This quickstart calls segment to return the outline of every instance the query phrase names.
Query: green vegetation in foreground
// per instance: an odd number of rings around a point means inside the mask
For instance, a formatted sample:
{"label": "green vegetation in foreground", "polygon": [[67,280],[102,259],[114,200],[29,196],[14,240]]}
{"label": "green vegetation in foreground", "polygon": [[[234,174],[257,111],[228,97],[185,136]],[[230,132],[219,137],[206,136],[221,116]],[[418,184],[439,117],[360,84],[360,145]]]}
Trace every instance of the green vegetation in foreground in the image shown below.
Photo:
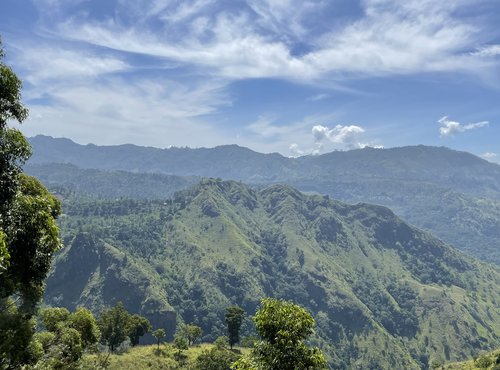
{"label": "green vegetation in foreground", "polygon": [[29,346],[35,331],[33,317],[44,292],[44,282],[49,270],[54,253],[60,249],[59,231],[55,219],[60,214],[61,204],[38,180],[23,173],[22,166],[31,154],[31,147],[19,130],[9,127],[8,123],[16,121],[21,124],[28,116],[28,111],[21,102],[21,82],[11,68],[4,63],[4,53],[0,38],[0,369],[17,369],[22,364],[30,361],[34,350]]}
{"label": "green vegetation in foreground", "polygon": [[500,370],[500,349],[490,352],[481,354],[476,356],[471,360],[467,361],[448,364],[443,365],[442,367],[438,367],[438,369],[441,368],[444,370]]}
{"label": "green vegetation in foreground", "polygon": [[[196,369],[197,358],[204,353],[217,349],[216,345],[204,343],[195,345],[182,352],[185,357],[181,360],[176,360],[176,353],[177,351],[171,343],[161,344],[159,351],[156,345],[142,345],[131,348],[123,353],[109,355],[109,365],[108,370],[141,370],[145,369],[158,370],[182,370],[180,369],[191,370]],[[233,353],[236,358],[249,352],[249,349],[235,346],[232,351],[225,349],[221,350]],[[97,354],[86,354],[83,359],[84,364],[95,364],[98,360]]]}

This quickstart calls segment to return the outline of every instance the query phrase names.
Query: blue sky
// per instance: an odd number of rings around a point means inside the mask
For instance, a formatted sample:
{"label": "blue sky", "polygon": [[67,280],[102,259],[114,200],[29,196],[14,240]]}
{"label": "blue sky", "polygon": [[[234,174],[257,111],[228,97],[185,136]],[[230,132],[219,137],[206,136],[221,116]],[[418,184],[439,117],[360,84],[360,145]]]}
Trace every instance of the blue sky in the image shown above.
{"label": "blue sky", "polygon": [[475,153],[493,161],[500,161],[500,5],[499,0],[329,0],[182,0],[2,0],[0,31],[7,54],[7,61],[24,81],[23,97],[30,110],[30,119],[21,126],[26,135],[44,134],[68,137],[80,143],[111,144],[131,143],[161,147],[176,146],[205,147],[235,143],[263,152],[279,152],[286,156],[318,153],[369,146],[391,147],[418,144],[446,146]]}

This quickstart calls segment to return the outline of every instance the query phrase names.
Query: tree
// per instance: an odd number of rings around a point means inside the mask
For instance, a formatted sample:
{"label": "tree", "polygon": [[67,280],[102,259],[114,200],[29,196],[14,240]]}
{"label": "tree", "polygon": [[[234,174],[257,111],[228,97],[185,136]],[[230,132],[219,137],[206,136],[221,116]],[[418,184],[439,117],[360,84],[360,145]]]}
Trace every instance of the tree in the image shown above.
{"label": "tree", "polygon": [[186,338],[184,336],[180,335],[176,335],[174,339],[174,348],[176,348],[178,352],[177,353],[177,358],[180,358],[182,354],[183,351],[188,349],[188,342]]}
{"label": "tree", "polygon": [[239,334],[243,319],[245,313],[243,309],[238,306],[233,306],[226,309],[225,320],[226,320],[228,336],[230,348],[232,349],[234,344],[239,343]]}
{"label": "tree", "polygon": [[104,311],[98,321],[98,325],[101,331],[101,343],[107,345],[112,353],[129,336],[132,346],[139,344],[139,338],[151,330],[151,324],[146,318],[136,314],[132,315],[126,311],[122,302],[118,302],[114,308]]}
{"label": "tree", "polygon": [[124,342],[128,335],[127,329],[128,329],[130,314],[125,309],[122,302],[118,302],[116,306],[103,312],[97,322],[101,332],[101,343],[107,345],[110,351],[114,352],[117,347],[123,342]]}
{"label": "tree", "polygon": [[188,341],[188,345],[191,346],[197,339],[201,338],[203,332],[201,328],[201,327],[194,325],[190,324],[186,324],[181,327],[181,335],[183,335],[187,340]]}
{"label": "tree", "polygon": [[81,336],[83,346],[86,348],[98,342],[101,334],[96,320],[94,316],[88,309],[84,308],[79,308],[73,313],[71,313],[68,319],[69,323],[69,327],[73,328],[79,332]]}
{"label": "tree", "polygon": [[160,340],[164,338],[166,334],[164,329],[161,328],[156,330],[151,334],[156,338],[157,342],[157,347],[159,351]]}
{"label": "tree", "polygon": [[31,361],[30,342],[34,332],[34,323],[31,319],[36,311],[36,306],[43,294],[44,284],[54,252],[61,248],[58,229],[55,220],[60,213],[60,202],[47,191],[39,181],[22,173],[22,166],[31,154],[31,147],[20,131],[8,126],[8,121],[16,121],[21,124],[28,116],[28,111],[21,102],[21,93],[22,83],[10,67],[4,63],[4,54],[0,39],[0,339],[0,367],[14,368]]}
{"label": "tree", "polygon": [[91,312],[83,308],[79,308],[75,313],[70,313],[67,309],[55,307],[44,309],[40,315],[40,321],[45,330],[35,334],[30,346],[33,358],[37,360],[35,368],[48,369],[71,370],[79,367],[83,353],[87,348],[97,343],[99,336],[99,331],[94,317]]}
{"label": "tree", "polygon": [[150,323],[148,319],[142,316],[135,314],[130,316],[128,325],[127,330],[127,334],[130,338],[131,344],[132,346],[136,346],[139,342],[139,338],[149,332],[152,328]]}
{"label": "tree", "polygon": [[262,299],[261,306],[254,318],[256,328],[262,340],[256,343],[250,354],[241,358],[234,364],[236,370],[311,370],[326,369],[326,362],[319,348],[308,348],[303,342],[313,333],[314,319],[305,309],[291,302],[269,298]]}
{"label": "tree", "polygon": [[64,323],[69,319],[70,313],[66,308],[58,307],[52,308],[46,308],[40,312],[41,323],[45,329],[51,332],[56,332],[59,326]]}
{"label": "tree", "polygon": [[237,357],[234,353],[226,349],[225,349],[215,347],[210,350],[204,350],[196,359],[194,366],[194,370],[230,370],[232,364],[236,361]]}

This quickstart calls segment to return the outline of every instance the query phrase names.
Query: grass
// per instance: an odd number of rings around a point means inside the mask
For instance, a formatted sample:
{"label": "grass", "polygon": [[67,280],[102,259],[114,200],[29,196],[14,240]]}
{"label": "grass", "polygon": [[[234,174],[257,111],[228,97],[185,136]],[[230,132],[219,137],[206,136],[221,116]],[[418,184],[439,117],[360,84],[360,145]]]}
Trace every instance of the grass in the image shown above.
{"label": "grass", "polygon": [[[141,370],[145,369],[156,370],[186,370],[191,369],[195,362],[197,357],[205,351],[211,350],[214,346],[213,344],[204,343],[192,346],[187,350],[183,352],[182,360],[177,360],[175,355],[177,351],[169,344],[161,344],[159,348],[155,345],[148,345],[133,347],[123,353],[109,355],[109,365],[108,370]],[[94,354],[84,355],[84,361],[89,364],[96,363],[98,356]],[[243,354],[250,350],[246,348],[236,347],[232,351]]]}
{"label": "grass", "polygon": [[487,353],[482,354],[475,359],[470,360],[461,362],[446,364],[441,369],[448,370],[474,370],[478,369],[485,370],[495,370],[500,369],[500,363],[495,363],[500,361],[500,349]]}

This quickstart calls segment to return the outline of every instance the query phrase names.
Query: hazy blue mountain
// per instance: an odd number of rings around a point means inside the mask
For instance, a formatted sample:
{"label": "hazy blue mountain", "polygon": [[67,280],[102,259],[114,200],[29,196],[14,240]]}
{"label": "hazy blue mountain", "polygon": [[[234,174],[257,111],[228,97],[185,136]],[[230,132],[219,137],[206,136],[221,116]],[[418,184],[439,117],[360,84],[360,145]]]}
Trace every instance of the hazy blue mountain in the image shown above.
{"label": "hazy blue mountain", "polygon": [[[337,199],[353,203],[366,202],[388,206],[406,220],[417,226],[430,231],[444,240],[481,259],[500,264],[500,166],[481,159],[471,154],[440,147],[417,146],[387,149],[366,148],[357,150],[332,152],[323,155],[287,158],[277,154],[262,154],[234,145],[197,149],[182,148],[160,149],[130,145],[110,146],[79,145],[67,139],[56,139],[45,136],[38,136],[30,139],[35,151],[29,164],[65,163],[88,169],[115,170],[184,176],[205,176],[240,180],[255,184],[287,183],[303,191],[327,194]],[[127,181],[132,175],[116,172],[108,176],[101,172],[81,172],[78,176],[74,167],[37,167],[33,165],[26,168],[47,182],[48,186],[66,185],[90,193],[101,186],[93,187],[92,183],[107,183],[105,194],[115,191],[117,196],[160,198],[192,183],[192,179],[140,176],[139,187]],[[73,185],[70,179],[76,177],[86,180]]]}

